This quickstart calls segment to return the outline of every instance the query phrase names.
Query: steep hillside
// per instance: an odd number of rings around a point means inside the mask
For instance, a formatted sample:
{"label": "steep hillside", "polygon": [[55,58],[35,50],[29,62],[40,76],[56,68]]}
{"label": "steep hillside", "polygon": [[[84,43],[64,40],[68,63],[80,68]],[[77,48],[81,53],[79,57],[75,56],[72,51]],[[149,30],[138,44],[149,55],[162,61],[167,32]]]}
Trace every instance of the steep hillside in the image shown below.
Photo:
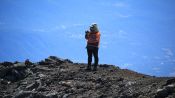
{"label": "steep hillside", "polygon": [[51,56],[37,63],[33,63],[28,60],[24,62],[13,62],[15,63],[8,62],[4,62],[0,63],[0,98],[175,98],[175,78],[165,77],[158,77],[150,76],[142,74],[129,70],[125,69],[121,69],[118,67],[112,65],[108,65],[104,64],[98,66],[98,71],[85,71],[87,64],[78,63],[74,63],[67,59],[61,59],[55,56]]}

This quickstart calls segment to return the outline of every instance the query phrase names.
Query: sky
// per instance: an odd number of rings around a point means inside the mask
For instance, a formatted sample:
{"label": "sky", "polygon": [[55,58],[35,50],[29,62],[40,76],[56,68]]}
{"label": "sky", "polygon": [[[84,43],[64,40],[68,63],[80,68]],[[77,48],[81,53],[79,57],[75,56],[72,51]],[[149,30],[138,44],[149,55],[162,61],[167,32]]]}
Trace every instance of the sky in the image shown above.
{"label": "sky", "polygon": [[19,61],[23,62],[25,59],[29,59],[34,62],[37,62],[46,58],[52,55],[65,59],[69,59],[75,62],[83,63],[87,63],[86,39],[84,39],[85,31],[89,29],[89,26],[93,23],[97,23],[101,34],[101,38],[99,52],[99,64],[112,64],[124,69],[129,69],[141,73],[154,76],[175,76],[175,26],[175,0],[102,0],[0,0],[0,62],[7,61]]}

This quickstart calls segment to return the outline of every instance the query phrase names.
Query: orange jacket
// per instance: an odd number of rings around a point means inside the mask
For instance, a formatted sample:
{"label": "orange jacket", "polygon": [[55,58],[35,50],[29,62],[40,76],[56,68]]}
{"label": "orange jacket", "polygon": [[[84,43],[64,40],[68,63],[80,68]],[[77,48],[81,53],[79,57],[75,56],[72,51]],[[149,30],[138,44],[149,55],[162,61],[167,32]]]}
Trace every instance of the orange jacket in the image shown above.
{"label": "orange jacket", "polygon": [[100,32],[92,33],[94,32],[89,32],[89,34],[88,32],[86,36],[87,44],[88,46],[92,46],[99,47],[100,37]]}

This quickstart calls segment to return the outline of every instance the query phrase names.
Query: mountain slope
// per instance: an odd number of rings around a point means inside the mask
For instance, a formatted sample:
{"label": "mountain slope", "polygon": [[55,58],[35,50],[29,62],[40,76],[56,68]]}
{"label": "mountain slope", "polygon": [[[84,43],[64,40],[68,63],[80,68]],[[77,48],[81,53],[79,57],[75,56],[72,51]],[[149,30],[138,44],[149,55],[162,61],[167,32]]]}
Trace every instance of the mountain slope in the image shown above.
{"label": "mountain slope", "polygon": [[55,56],[51,56],[37,63],[33,63],[28,60],[24,62],[14,62],[16,63],[6,62],[0,63],[0,98],[166,98],[175,98],[175,78],[165,77],[155,77],[142,74],[129,70],[125,69],[121,69],[118,67],[112,65],[108,65],[104,64],[98,66],[98,71],[85,71],[87,64],[79,63],[74,63],[67,59],[61,59]]}

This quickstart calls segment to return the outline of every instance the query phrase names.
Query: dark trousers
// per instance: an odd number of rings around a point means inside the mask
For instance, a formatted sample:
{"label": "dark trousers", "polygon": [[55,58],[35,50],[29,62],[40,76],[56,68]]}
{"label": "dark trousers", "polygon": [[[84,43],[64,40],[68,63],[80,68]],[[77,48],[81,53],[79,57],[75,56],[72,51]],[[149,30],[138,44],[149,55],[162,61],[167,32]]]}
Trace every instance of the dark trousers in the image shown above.
{"label": "dark trousers", "polygon": [[98,47],[88,46],[87,47],[88,61],[88,65],[90,68],[92,61],[92,56],[94,56],[94,62],[95,60],[94,64],[94,67],[97,67],[99,59],[98,56]]}

